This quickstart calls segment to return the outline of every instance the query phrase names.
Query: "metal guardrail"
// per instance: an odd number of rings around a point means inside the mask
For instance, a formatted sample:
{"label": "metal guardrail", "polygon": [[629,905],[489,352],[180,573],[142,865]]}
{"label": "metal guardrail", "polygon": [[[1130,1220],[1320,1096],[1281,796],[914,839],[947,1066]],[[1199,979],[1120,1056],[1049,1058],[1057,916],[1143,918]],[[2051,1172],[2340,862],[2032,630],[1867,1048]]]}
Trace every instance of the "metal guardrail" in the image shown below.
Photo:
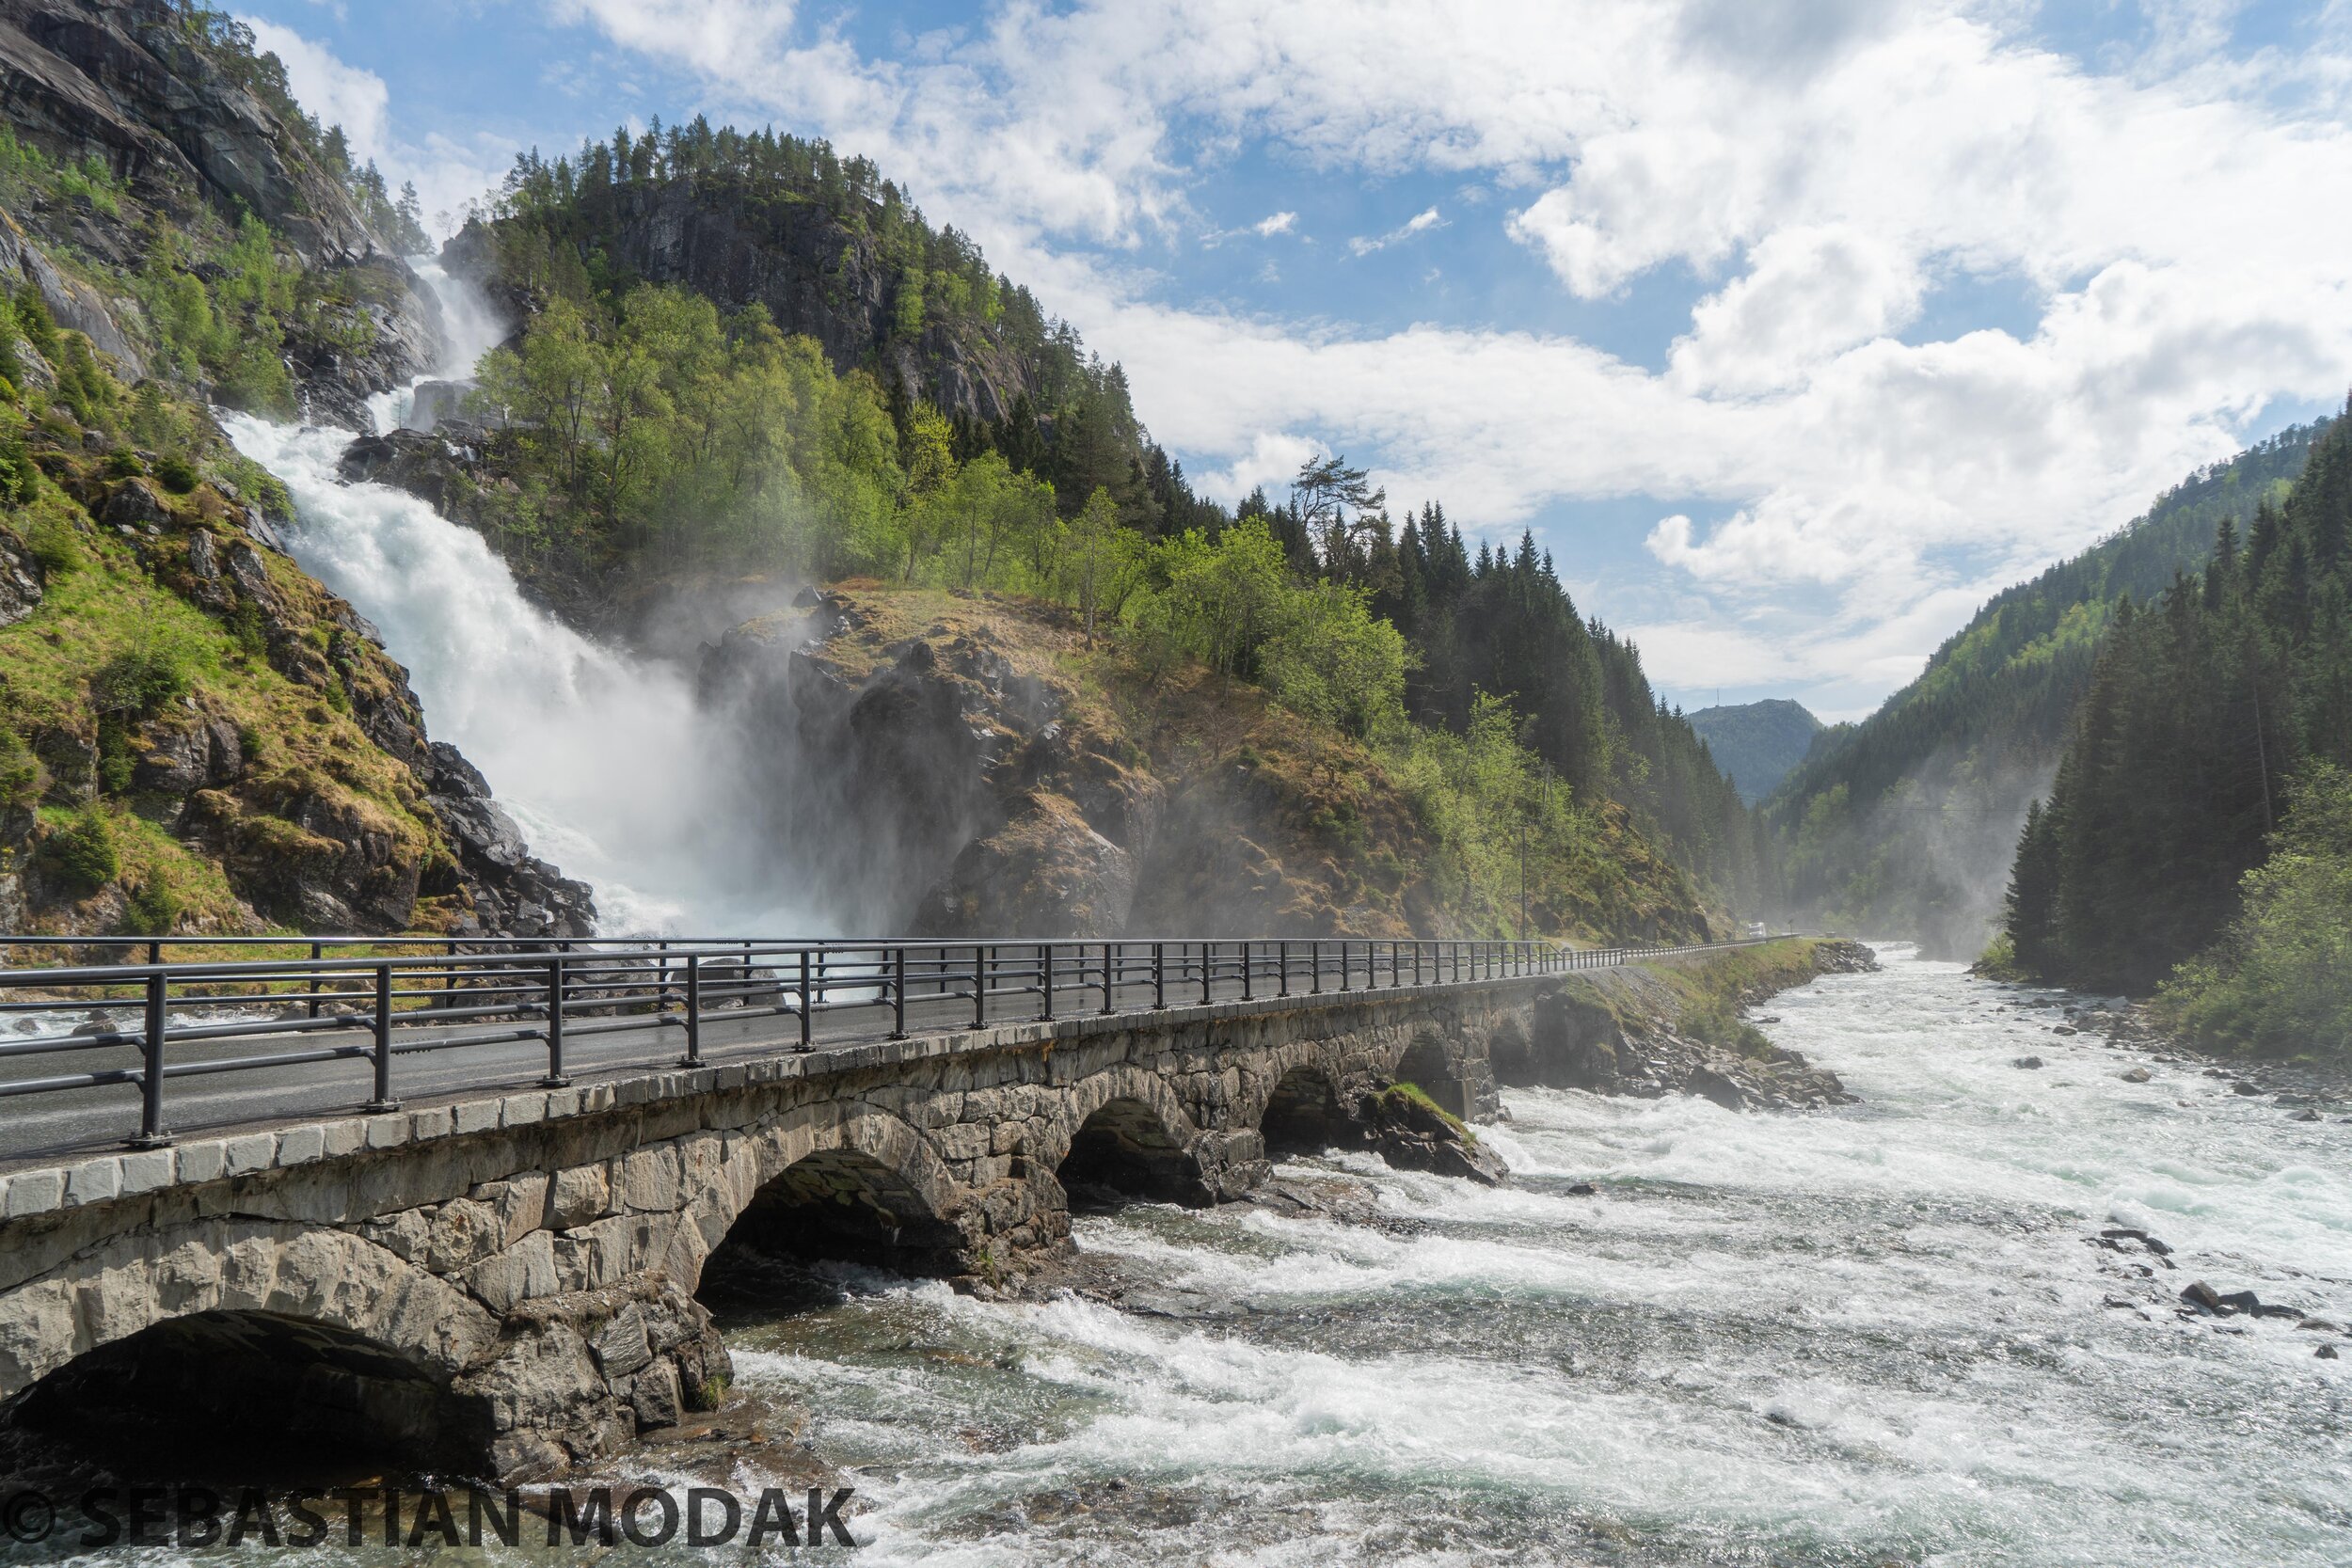
{"label": "metal guardrail", "polygon": [[[566,1041],[635,1031],[677,1032],[683,1066],[702,1066],[706,1023],[791,1019],[772,1044],[813,1051],[819,1020],[864,1019],[875,1026],[825,1043],[907,1037],[911,1022],[945,1030],[1019,1017],[1050,1020],[1072,1004],[1102,1015],[1238,999],[1411,989],[1573,972],[1674,955],[1753,945],[1772,938],[1661,948],[1573,949],[1544,942],[1350,939],[1136,940],[1074,942],[964,942],[580,939],[75,939],[0,936],[0,954],[31,949],[124,949],[145,961],[0,970],[0,1072],[28,1059],[134,1049],[138,1064],[0,1080],[0,1100],[112,1086],[137,1088],[141,1121],[132,1148],[170,1144],[166,1086],[176,1080],[349,1060],[372,1065],[372,1093],[357,1108],[373,1113],[398,1108],[395,1065],[404,1056],[537,1041],[547,1053],[542,1086],[567,1085]],[[309,947],[308,958],[171,962],[171,948]],[[260,1053],[197,1056],[183,1048],[221,1044],[264,1043]],[[112,1016],[136,1007],[136,1026]]]}

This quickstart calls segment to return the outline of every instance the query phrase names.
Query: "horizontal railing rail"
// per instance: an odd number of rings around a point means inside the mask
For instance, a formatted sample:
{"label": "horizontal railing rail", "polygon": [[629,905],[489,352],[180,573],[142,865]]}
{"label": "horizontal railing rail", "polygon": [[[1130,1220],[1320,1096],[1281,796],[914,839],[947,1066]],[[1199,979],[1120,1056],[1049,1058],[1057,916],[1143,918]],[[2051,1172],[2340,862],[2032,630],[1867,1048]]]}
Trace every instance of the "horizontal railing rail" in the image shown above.
{"label": "horizontal railing rail", "polygon": [[[1046,941],[320,938],[73,939],[0,936],[0,958],[30,951],[125,954],[119,961],[0,968],[0,1115],[27,1097],[95,1090],[136,1090],[135,1148],[171,1143],[175,1081],[352,1063],[352,1109],[381,1113],[399,1107],[404,1057],[482,1051],[482,1081],[567,1086],[575,1052],[613,1036],[675,1040],[679,1066],[702,1066],[710,1029],[728,1031],[727,1050],[766,1047],[801,1051],[1009,1021],[1157,1010],[1209,1003],[1447,986],[1565,973],[1773,940],[1645,948],[1575,949],[1547,942],[1341,938]],[[271,955],[172,961],[172,949]],[[530,1048],[530,1067],[518,1072],[515,1046]]]}

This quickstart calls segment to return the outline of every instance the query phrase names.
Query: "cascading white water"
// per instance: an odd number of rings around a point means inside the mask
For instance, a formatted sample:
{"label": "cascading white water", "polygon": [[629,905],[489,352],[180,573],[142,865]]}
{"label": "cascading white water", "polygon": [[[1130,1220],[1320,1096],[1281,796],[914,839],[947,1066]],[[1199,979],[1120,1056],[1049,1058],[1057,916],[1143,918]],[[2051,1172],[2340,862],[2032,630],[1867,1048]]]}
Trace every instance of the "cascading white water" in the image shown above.
{"label": "cascading white water", "polygon": [[[2179,1288],[2198,1277],[2344,1323],[2352,1306],[2352,1191],[2339,1111],[2310,1124],[2168,1056],[2060,1035],[2015,992],[1890,949],[1883,974],[1833,976],[1772,1002],[1769,1034],[1841,1074],[1862,1102],[1824,1115],[1732,1113],[1695,1096],[1640,1101],[1547,1089],[1508,1091],[1509,1124],[1484,1129],[1516,1173],[1500,1191],[1340,1154],[1285,1168],[1342,1167],[1413,1234],[1262,1212],[1140,1206],[1076,1222],[1077,1243],[1141,1282],[1123,1310],[1080,1295],[1017,1307],[846,1269],[834,1305],[729,1325],[742,1427],[806,1421],[818,1455],[853,1471],[866,1563],[1515,1564],[2106,1568],[2158,1561],[2329,1568],[2352,1561],[2352,1358],[2314,1358],[2344,1334],[2283,1320],[2180,1317]],[[2172,1256],[2097,1244],[2118,1225],[2157,1233]]]}
{"label": "cascading white water", "polygon": [[[743,932],[822,934],[795,887],[772,875],[769,856],[745,851],[736,768],[724,728],[699,714],[689,672],[604,649],[525,600],[509,570],[479,535],[441,516],[426,502],[384,485],[342,483],[336,468],[350,434],[224,414],[230,439],[287,483],[298,516],[287,541],[300,562],[380,627],[390,654],[408,667],[433,737],[453,743],[484,774],[540,855],[595,887],[601,927],[614,934]],[[415,265],[440,300],[450,342],[439,377],[463,377],[504,331],[481,300],[428,260]],[[376,399],[378,423],[396,426],[405,390]]]}
{"label": "cascading white water", "polygon": [[[479,291],[450,276],[437,256],[429,254],[409,258],[409,265],[432,294],[439,309],[444,348],[440,361],[427,379],[471,380],[483,356],[505,339],[512,329]],[[372,397],[368,405],[379,434],[405,427],[415,400],[415,383]]]}

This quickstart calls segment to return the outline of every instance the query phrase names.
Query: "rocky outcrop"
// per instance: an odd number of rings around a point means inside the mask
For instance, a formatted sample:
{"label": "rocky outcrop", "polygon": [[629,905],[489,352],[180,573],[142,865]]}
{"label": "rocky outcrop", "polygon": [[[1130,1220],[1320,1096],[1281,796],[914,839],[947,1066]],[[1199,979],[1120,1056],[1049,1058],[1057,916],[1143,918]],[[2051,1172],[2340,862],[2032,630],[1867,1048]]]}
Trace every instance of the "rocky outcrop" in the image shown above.
{"label": "rocky outcrop", "polygon": [[703,651],[701,701],[739,735],[758,833],[846,930],[907,929],[930,936],[1446,935],[1440,898],[1415,876],[1428,851],[1407,804],[1359,749],[1269,706],[1262,693],[1194,671],[1147,683],[1113,657],[1089,652],[1078,621],[1062,607],[959,595],[881,593],[850,587],[736,626]]}
{"label": "rocky outcrop", "polygon": [[457,848],[463,874],[472,895],[474,929],[521,937],[592,935],[596,929],[593,893],[588,884],[564,878],[553,865],[531,855],[519,829],[494,799],[482,774],[451,745],[433,741],[416,768],[428,789],[428,800]]}
{"label": "rocky outcrop", "polygon": [[699,683],[704,703],[731,716],[768,811],[768,833],[816,887],[834,894],[848,929],[908,929],[930,936],[980,929],[1006,936],[1105,936],[1124,931],[1136,891],[1137,853],[1149,847],[1161,792],[1150,775],[1106,753],[1069,711],[1069,694],[1019,664],[984,626],[895,644],[871,665],[860,656],[856,634],[873,629],[872,613],[846,597],[807,594],[799,610],[736,626],[705,653]]}
{"label": "rocky outcrop", "polygon": [[1486,1186],[1500,1186],[1509,1179],[1509,1166],[1457,1118],[1438,1108],[1426,1096],[1396,1085],[1371,1087],[1354,1097],[1353,1116],[1365,1145],[1394,1168],[1468,1179]]}
{"label": "rocky outcrop", "polygon": [[[1501,1082],[1646,1097],[1677,1093],[1696,1095],[1734,1110],[1815,1109],[1853,1101],[1836,1076],[1741,1025],[1727,1038],[1698,1038],[1694,1022],[1720,1027],[1721,1014],[1708,1001],[1746,1006],[1824,974],[1867,972],[1877,968],[1875,958],[1859,942],[1820,941],[1716,995],[1702,978],[1695,1004],[1692,990],[1662,982],[1656,972],[1639,969],[1597,971],[1557,983],[1536,1004],[1528,1038],[1499,1041],[1493,1052],[1494,1069]],[[1669,972],[1704,972],[1716,964],[1746,963],[1743,955],[1665,961]]]}
{"label": "rocky outcrop", "polygon": [[[13,133],[55,163],[83,166],[95,159],[123,188],[104,205],[57,201],[34,189],[0,227],[0,271],[36,286],[59,325],[84,333],[133,380],[150,372],[153,337],[124,279],[147,265],[154,230],[192,231],[210,214],[228,225],[248,211],[262,220],[308,270],[316,322],[289,322],[285,354],[306,420],[369,430],[368,397],[401,385],[436,363],[442,331],[437,308],[404,262],[371,230],[336,176],[322,166],[282,115],[295,111],[260,90],[260,66],[168,0],[0,0],[0,91]],[[73,251],[83,264],[65,270],[43,252]]]}

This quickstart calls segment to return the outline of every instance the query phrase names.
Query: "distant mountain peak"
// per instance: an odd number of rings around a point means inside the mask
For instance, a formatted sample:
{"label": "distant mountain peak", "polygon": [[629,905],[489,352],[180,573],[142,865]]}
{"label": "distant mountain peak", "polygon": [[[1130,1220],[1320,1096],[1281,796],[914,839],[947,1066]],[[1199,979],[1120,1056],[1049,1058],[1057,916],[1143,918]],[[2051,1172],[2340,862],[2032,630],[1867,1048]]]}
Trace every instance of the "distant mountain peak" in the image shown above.
{"label": "distant mountain peak", "polygon": [[1718,767],[1736,781],[1741,799],[1752,805],[1766,798],[1804,757],[1824,724],[1799,702],[1789,699],[1768,699],[1747,704],[1711,706],[1685,715],[1692,729],[1707,742]]}

